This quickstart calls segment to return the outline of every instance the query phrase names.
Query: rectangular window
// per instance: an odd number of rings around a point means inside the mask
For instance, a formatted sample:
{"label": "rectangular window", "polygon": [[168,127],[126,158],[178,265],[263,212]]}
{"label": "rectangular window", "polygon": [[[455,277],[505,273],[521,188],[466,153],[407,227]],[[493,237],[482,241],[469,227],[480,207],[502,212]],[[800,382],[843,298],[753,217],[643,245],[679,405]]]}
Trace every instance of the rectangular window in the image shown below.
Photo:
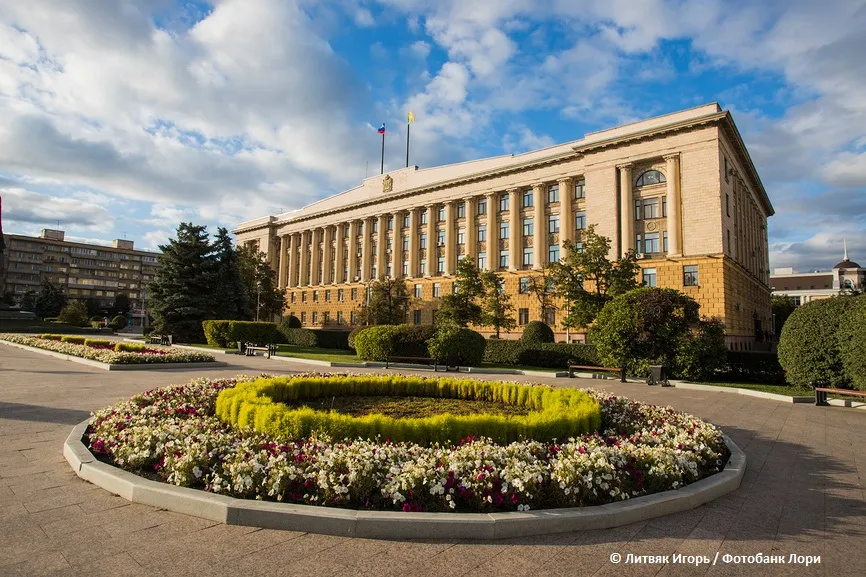
{"label": "rectangular window", "polygon": [[683,282],[684,286],[699,286],[699,280],[698,265],[684,265],[683,268]]}
{"label": "rectangular window", "polygon": [[523,221],[523,236],[532,236],[534,233],[534,220],[531,218],[525,218]]}
{"label": "rectangular window", "polygon": [[478,254],[477,261],[477,266],[479,270],[484,270],[486,267],[486,253],[482,252]]}
{"label": "rectangular window", "polygon": [[559,188],[558,184],[554,184],[549,186],[548,191],[548,203],[559,203]]}
{"label": "rectangular window", "polygon": [[726,213],[729,218],[731,216],[730,209],[730,196],[726,192],[725,197]]}
{"label": "rectangular window", "polygon": [[444,246],[445,244],[445,231],[441,230],[437,232],[437,246]]}
{"label": "rectangular window", "polygon": [[659,197],[643,199],[643,219],[652,219],[659,218],[660,215],[659,210]]}
{"label": "rectangular window", "polygon": [[357,288],[352,288],[351,291],[351,300],[357,300],[358,290]]}
{"label": "rectangular window", "polygon": [[409,240],[410,240],[408,236],[403,236],[402,239],[402,250],[405,252],[409,250]]}
{"label": "rectangular window", "polygon": [[306,320],[306,312],[301,312],[301,321],[302,325],[305,325],[307,321]]}
{"label": "rectangular window", "polygon": [[724,157],[724,177],[726,182],[729,182],[729,166],[727,157]]}
{"label": "rectangular window", "polygon": [[575,229],[582,230],[586,229],[586,211],[580,211],[575,214]]}
{"label": "rectangular window", "polygon": [[639,233],[635,235],[635,250],[637,253],[641,253],[643,247],[642,242],[642,235]]}
{"label": "rectangular window", "polygon": [[338,310],[336,320],[337,320],[337,324],[342,325],[344,321],[343,314],[343,312]]}
{"label": "rectangular window", "polygon": [[350,322],[353,326],[357,323],[357,312],[355,311],[351,311],[350,314]]}
{"label": "rectangular window", "polygon": [[635,216],[635,220],[641,220],[642,209],[642,203],[640,199],[636,199],[634,202],[635,205],[634,210]]}
{"label": "rectangular window", "polygon": [[487,203],[486,199],[483,199],[478,201],[477,210],[477,214],[480,215],[486,215],[487,213]]}
{"label": "rectangular window", "polygon": [[387,222],[387,230],[393,230],[394,228],[394,216],[389,216]]}
{"label": "rectangular window", "polygon": [[667,231],[663,231],[663,252],[668,252],[668,235]]}
{"label": "rectangular window", "polygon": [[499,266],[501,268],[507,268],[508,266],[509,260],[509,256],[508,251],[504,251],[500,253],[500,257]]}
{"label": "rectangular window", "polygon": [[643,278],[643,282],[645,286],[650,287],[656,287],[656,268],[647,268],[642,270]]}
{"label": "rectangular window", "polygon": [[523,193],[523,207],[525,208],[534,206],[534,196],[532,191],[527,191]]}
{"label": "rectangular window", "polygon": [[575,199],[580,199],[585,197],[585,179],[578,179],[575,183]]}
{"label": "rectangular window", "polygon": [[296,299],[297,295],[295,292],[292,292],[291,295],[291,303],[294,304],[296,303]]}
{"label": "rectangular window", "polygon": [[549,245],[549,254],[548,263],[554,263],[559,262],[560,258],[559,253],[559,245]]}
{"label": "rectangular window", "polygon": [[667,200],[666,196],[662,196],[661,199],[662,212],[661,215],[663,217],[667,217]]}
{"label": "rectangular window", "polygon": [[485,242],[486,240],[486,231],[487,229],[486,225],[482,225],[478,227],[478,234],[477,241],[480,242]]}
{"label": "rectangular window", "polygon": [[437,298],[441,297],[441,283],[434,283],[433,286],[433,298]]}
{"label": "rectangular window", "polygon": [[576,253],[577,252],[583,252],[583,243],[581,242],[575,242],[574,244]]}
{"label": "rectangular window", "polygon": [[414,310],[413,313],[413,322],[416,326],[421,324],[421,319],[422,311],[420,310]]}
{"label": "rectangular window", "polygon": [[328,311],[324,311],[326,312],[323,312],[323,324],[328,324],[330,319],[330,315]]}
{"label": "rectangular window", "polygon": [[303,303],[307,303],[307,295],[306,291],[302,291],[301,294],[301,302]]}
{"label": "rectangular window", "polygon": [[727,229],[727,247],[728,251],[730,254],[734,254],[730,229]]}
{"label": "rectangular window", "polygon": [[324,292],[325,302],[331,302],[331,294],[330,290],[325,290]]}
{"label": "rectangular window", "polygon": [[465,244],[465,236],[466,238],[465,230],[464,228],[460,228],[458,229],[457,238],[457,245],[461,245]]}
{"label": "rectangular window", "polygon": [[414,296],[417,300],[422,298],[422,285],[420,284],[415,284],[414,287]]}
{"label": "rectangular window", "polygon": [[661,252],[659,243],[660,239],[660,233],[646,233],[644,237],[644,249],[642,252],[649,254],[657,253]]}
{"label": "rectangular window", "polygon": [[510,228],[508,222],[504,222],[500,223],[500,229],[499,238],[502,239],[508,239],[509,237],[509,232]]}
{"label": "rectangular window", "polygon": [[546,312],[546,324],[551,327],[554,327],[556,323],[555,322],[555,317],[556,317],[555,313],[555,309],[548,309]]}
{"label": "rectangular window", "polygon": [[505,193],[500,196],[499,205],[499,210],[501,213],[509,210],[510,193]]}
{"label": "rectangular window", "polygon": [[313,313],[312,311],[312,324],[315,325],[318,323],[318,314],[315,310]]}
{"label": "rectangular window", "polygon": [[408,270],[409,264],[407,263],[409,262],[404,260],[402,263],[402,276],[408,276],[409,271]]}
{"label": "rectangular window", "polygon": [[344,289],[338,289],[337,294],[337,298],[338,302],[344,302]]}
{"label": "rectangular window", "polygon": [[438,222],[444,222],[446,219],[446,210],[444,206],[438,208]]}
{"label": "rectangular window", "polygon": [[372,222],[372,233],[377,233],[378,231],[378,219],[374,219]]}
{"label": "rectangular window", "polygon": [[559,215],[550,215],[548,225],[548,232],[551,234],[559,232]]}
{"label": "rectangular window", "polygon": [[533,248],[524,248],[523,253],[523,258],[522,262],[524,266],[533,266]]}
{"label": "rectangular window", "polygon": [[530,281],[529,277],[519,277],[519,294],[528,294],[529,292]]}
{"label": "rectangular window", "polygon": [[529,320],[529,308],[519,308],[518,313],[518,323],[520,326],[524,326],[528,324]]}
{"label": "rectangular window", "polygon": [[422,249],[426,249],[427,247],[427,235],[422,233],[420,236],[420,248]]}
{"label": "rectangular window", "polygon": [[444,257],[439,257],[437,263],[437,272],[441,274],[442,273],[444,273],[445,265],[445,261]]}
{"label": "rectangular window", "polygon": [[422,210],[421,212],[420,218],[420,222],[423,226],[423,224],[427,224],[428,215],[428,211],[426,210]]}
{"label": "rectangular window", "polygon": [[457,218],[463,218],[465,217],[466,207],[465,202],[462,202],[457,204]]}
{"label": "rectangular window", "polygon": [[407,213],[403,216],[403,228],[409,228],[410,226],[410,215],[411,214]]}
{"label": "rectangular window", "polygon": [[426,263],[427,263],[426,259],[421,259],[419,265],[420,270],[418,272],[419,275],[423,275],[426,274]]}

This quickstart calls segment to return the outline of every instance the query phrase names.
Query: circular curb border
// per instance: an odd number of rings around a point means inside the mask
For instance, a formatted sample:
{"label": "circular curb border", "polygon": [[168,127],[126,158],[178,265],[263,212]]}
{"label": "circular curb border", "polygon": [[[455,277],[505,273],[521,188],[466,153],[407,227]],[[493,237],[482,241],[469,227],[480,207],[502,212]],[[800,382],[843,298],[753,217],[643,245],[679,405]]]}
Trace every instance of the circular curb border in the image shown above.
{"label": "circular curb border", "polygon": [[228,524],[352,537],[388,539],[497,539],[616,527],[692,509],[736,490],[740,485],[746,466],[746,456],[728,436],[723,437],[732,455],[723,471],[678,489],[598,506],[580,508],[546,509],[526,512],[478,513],[409,513],[390,511],[363,511],[264,501],[240,499],[149,480],[96,460],[81,440],[89,424],[90,418],[73,428],[64,445],[63,455],[79,477],[130,501]]}

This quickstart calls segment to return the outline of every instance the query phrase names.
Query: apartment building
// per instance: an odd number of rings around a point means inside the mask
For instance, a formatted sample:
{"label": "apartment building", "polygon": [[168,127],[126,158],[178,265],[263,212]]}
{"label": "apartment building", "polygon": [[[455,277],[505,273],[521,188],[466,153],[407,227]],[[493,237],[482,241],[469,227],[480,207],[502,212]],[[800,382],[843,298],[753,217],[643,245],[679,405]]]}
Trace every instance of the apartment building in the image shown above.
{"label": "apartment building", "polygon": [[[520,326],[534,319],[548,322],[561,340],[567,334],[561,323],[563,302],[543,320],[539,302],[526,291],[527,280],[544,264],[565,256],[565,239],[580,244],[587,225],[596,224],[596,231],[612,240],[612,259],[633,250],[638,254],[644,284],[679,289],[699,301],[703,315],[723,318],[731,348],[747,350],[771,322],[767,229],[767,219],[775,212],[730,113],[710,104],[586,135],[582,139],[523,154],[508,155],[425,169],[414,166],[365,179],[360,185],[294,211],[241,223],[234,231],[239,243],[255,244],[267,257],[289,295],[287,309],[306,325],[353,324],[365,294],[366,282],[384,276],[405,278],[413,298],[409,322],[432,323],[440,297],[452,290],[457,260],[469,255],[481,269],[499,271],[513,303]],[[572,331],[569,338],[582,339]]]}

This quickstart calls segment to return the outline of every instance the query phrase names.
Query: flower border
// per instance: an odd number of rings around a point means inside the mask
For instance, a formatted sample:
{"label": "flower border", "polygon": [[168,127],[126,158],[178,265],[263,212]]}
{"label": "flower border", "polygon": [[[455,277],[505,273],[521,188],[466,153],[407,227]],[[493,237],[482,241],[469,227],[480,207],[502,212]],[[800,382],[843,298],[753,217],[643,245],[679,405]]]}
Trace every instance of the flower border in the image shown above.
{"label": "flower border", "polygon": [[174,364],[216,362],[214,356],[207,353],[183,351],[176,351],[169,349],[164,353],[156,354],[150,353],[122,352],[101,348],[95,348],[79,344],[59,342],[54,340],[0,333],[0,340],[10,343],[52,352],[110,365]]}

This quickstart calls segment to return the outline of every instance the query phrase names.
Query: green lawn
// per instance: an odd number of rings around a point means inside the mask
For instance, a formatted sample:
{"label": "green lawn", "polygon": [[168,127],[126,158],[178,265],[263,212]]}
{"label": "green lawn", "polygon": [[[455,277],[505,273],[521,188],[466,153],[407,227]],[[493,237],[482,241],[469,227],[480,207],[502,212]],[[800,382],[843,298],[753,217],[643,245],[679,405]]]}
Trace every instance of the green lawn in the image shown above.
{"label": "green lawn", "polygon": [[282,356],[334,362],[343,362],[356,363],[360,362],[354,352],[343,349],[332,349],[313,347],[304,347],[292,345],[280,344],[277,349],[277,355]]}

